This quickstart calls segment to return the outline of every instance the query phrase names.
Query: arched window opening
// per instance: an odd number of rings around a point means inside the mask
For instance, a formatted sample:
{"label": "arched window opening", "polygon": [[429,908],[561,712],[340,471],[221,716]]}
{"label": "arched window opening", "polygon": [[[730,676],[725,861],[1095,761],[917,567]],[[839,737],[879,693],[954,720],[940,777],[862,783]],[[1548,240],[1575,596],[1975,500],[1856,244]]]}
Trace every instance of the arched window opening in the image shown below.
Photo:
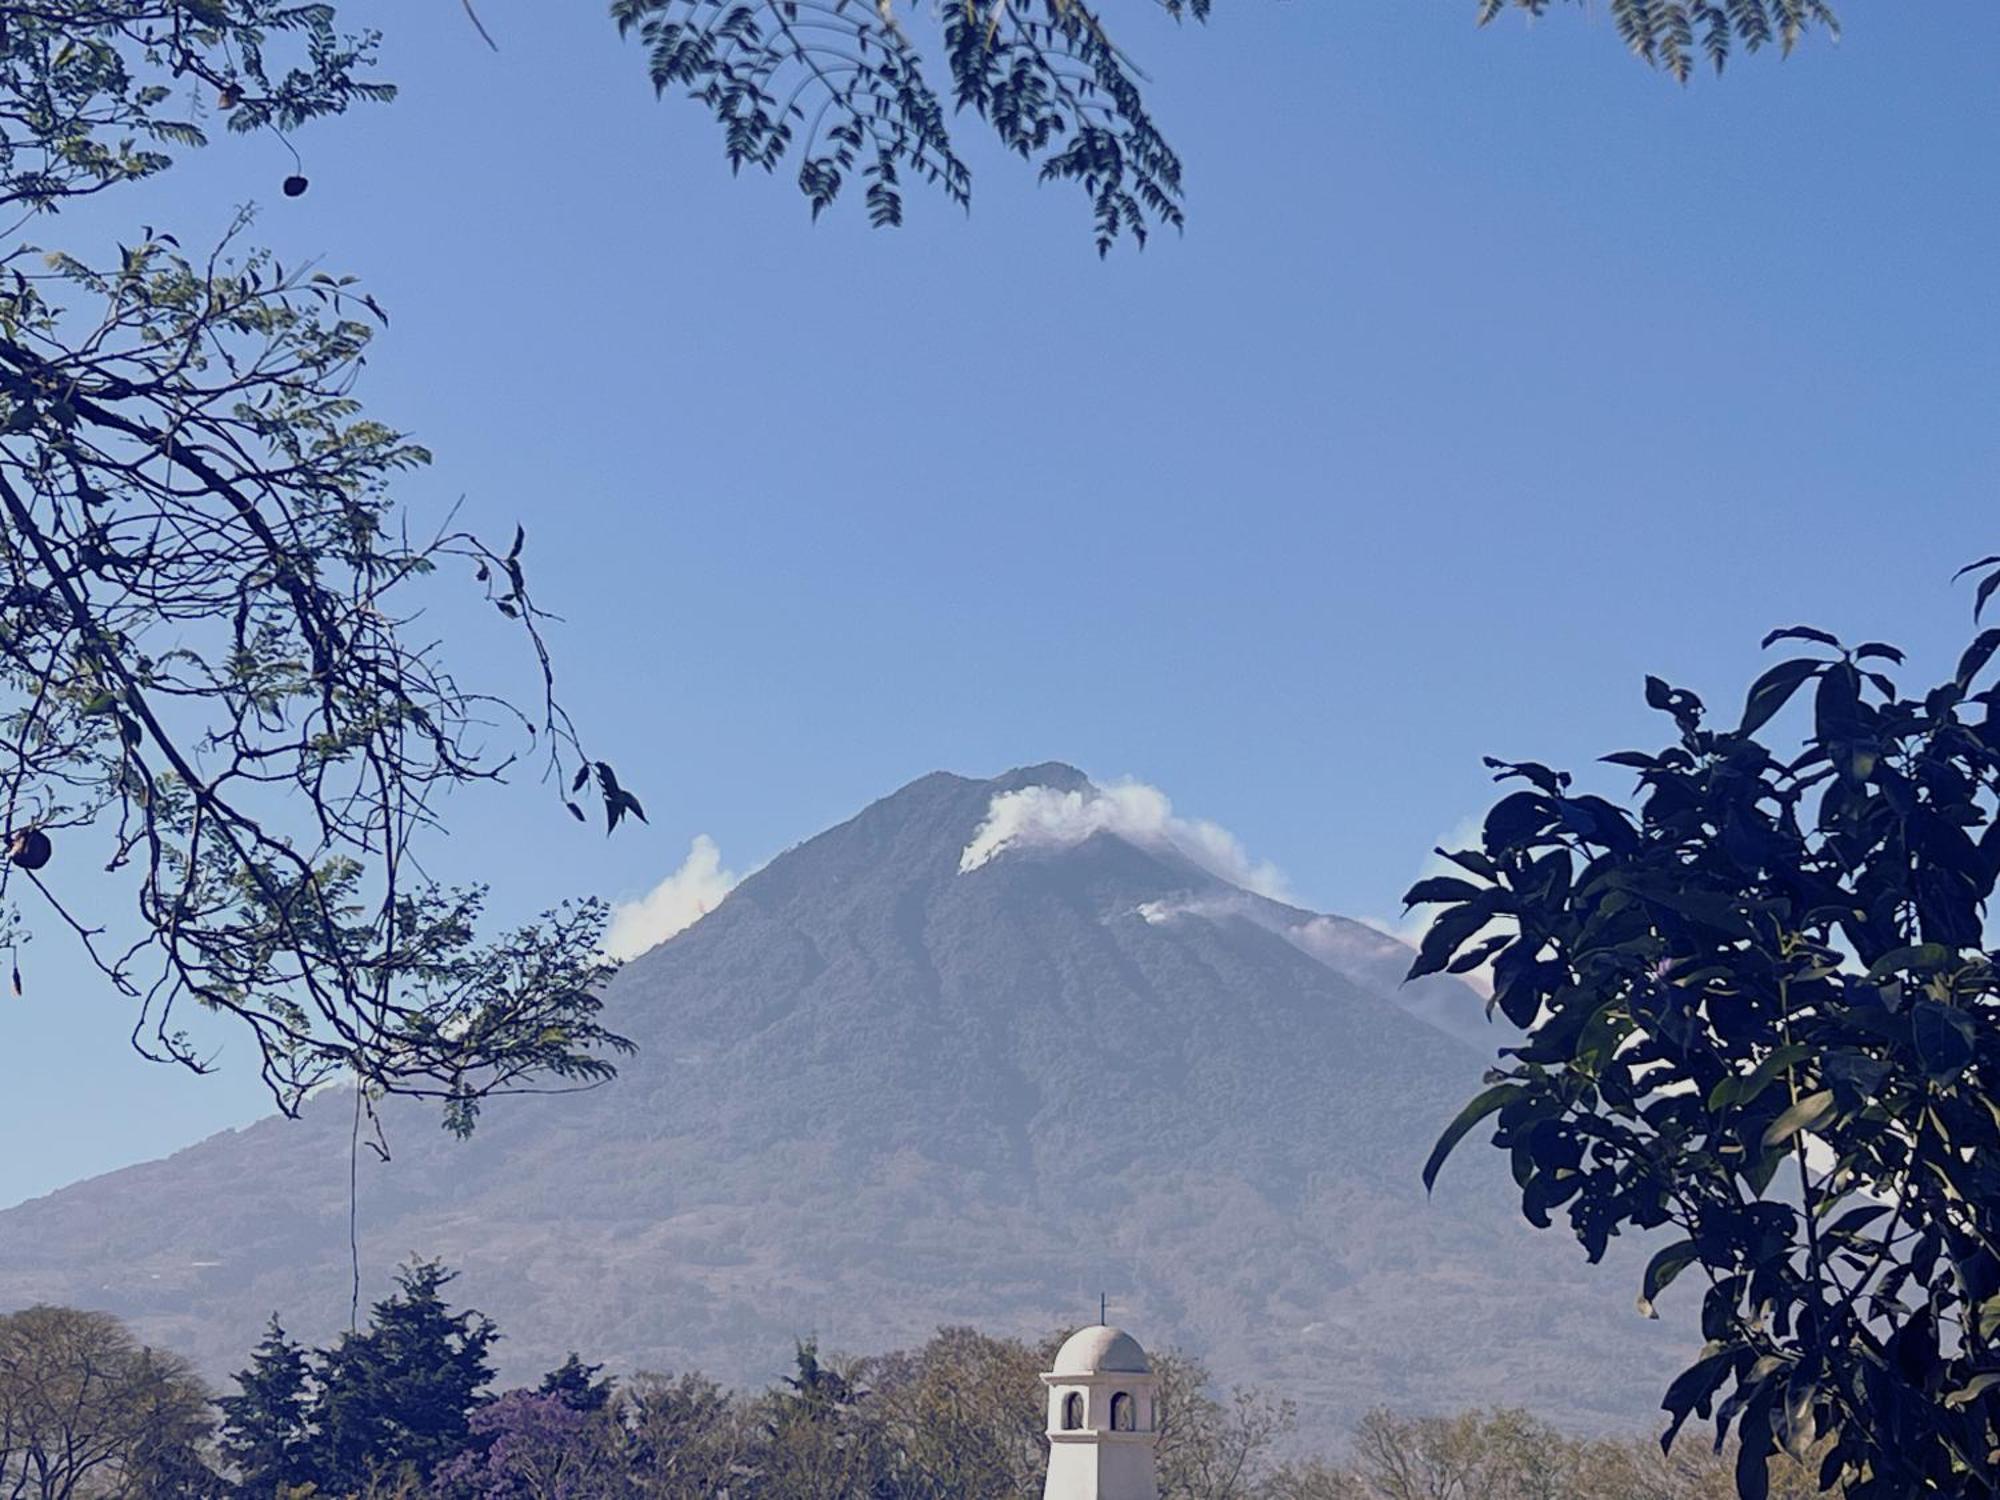
{"label": "arched window opening", "polygon": [[1066,1431],[1078,1431],[1084,1427],[1084,1399],[1081,1393],[1071,1392],[1064,1397],[1062,1404],[1061,1428]]}
{"label": "arched window opening", "polygon": [[1135,1407],[1133,1399],[1128,1393],[1120,1392],[1113,1395],[1111,1406],[1111,1430],[1125,1432],[1133,1431],[1135,1427]]}

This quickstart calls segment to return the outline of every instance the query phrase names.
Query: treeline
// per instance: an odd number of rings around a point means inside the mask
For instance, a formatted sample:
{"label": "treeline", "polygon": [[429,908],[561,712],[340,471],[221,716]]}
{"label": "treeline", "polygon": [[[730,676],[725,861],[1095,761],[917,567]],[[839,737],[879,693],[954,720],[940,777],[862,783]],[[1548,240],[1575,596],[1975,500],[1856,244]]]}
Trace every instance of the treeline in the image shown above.
{"label": "treeline", "polygon": [[[919,1348],[859,1359],[826,1359],[810,1341],[796,1347],[793,1373],[763,1392],[734,1392],[699,1374],[641,1374],[616,1382],[576,1355],[532,1385],[491,1391],[494,1323],[446,1302],[450,1271],[421,1261],[400,1271],[396,1292],[373,1307],[369,1324],[318,1350],[291,1341],[276,1319],[227,1394],[213,1400],[183,1359],[143,1347],[110,1315],[45,1306],[0,1318],[0,1495],[9,1500],[740,1500],[1036,1500],[1046,1458],[1040,1382],[1057,1346],[946,1328]],[[1730,1500],[1733,1462],[1690,1439],[1666,1457],[1650,1439],[1576,1439],[1521,1411],[1476,1412],[1448,1418],[1370,1414],[1352,1435],[1343,1458],[1300,1461],[1296,1414],[1287,1403],[1255,1390],[1218,1395],[1200,1362],[1169,1353],[1156,1360],[1161,1380],[1160,1478],[1163,1500]],[[1776,1496],[1812,1494],[1803,1472],[1788,1464],[1773,1476]]]}

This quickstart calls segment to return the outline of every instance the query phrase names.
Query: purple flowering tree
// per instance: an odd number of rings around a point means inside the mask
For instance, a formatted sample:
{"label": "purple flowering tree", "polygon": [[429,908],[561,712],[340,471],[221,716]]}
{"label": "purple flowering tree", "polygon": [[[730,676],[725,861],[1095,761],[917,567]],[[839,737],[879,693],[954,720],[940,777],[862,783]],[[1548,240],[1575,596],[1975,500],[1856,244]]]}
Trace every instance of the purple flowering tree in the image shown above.
{"label": "purple flowering tree", "polygon": [[470,1415],[471,1444],[437,1472],[435,1493],[450,1500],[593,1500],[612,1491],[618,1468],[604,1417],[578,1409],[560,1396],[522,1389],[507,1392]]}

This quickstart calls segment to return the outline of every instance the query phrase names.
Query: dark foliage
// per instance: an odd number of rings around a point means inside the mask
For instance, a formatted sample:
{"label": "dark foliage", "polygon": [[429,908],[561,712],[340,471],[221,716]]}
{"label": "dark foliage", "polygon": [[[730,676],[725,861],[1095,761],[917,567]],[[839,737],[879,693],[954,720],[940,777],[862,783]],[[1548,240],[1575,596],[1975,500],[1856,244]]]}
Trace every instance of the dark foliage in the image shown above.
{"label": "dark foliage", "polygon": [[610,1403],[615,1383],[608,1377],[598,1378],[603,1364],[585,1364],[575,1352],[571,1352],[561,1366],[545,1375],[535,1394],[552,1397],[573,1410],[587,1414],[603,1410]]}
{"label": "dark foliage", "polygon": [[[516,756],[481,753],[496,722],[511,723],[574,797],[594,781],[609,825],[644,813],[607,764],[589,759],[553,694],[539,611],[527,590],[520,531],[503,547],[447,524],[414,541],[390,490],[429,454],[361,410],[351,390],[383,310],[348,278],[296,271],[237,245],[243,222],[210,254],[187,255],[172,234],[148,228],[113,253],[84,256],[19,244],[0,250],[0,926],[18,991],[25,899],[74,937],[131,1011],[139,1050],[202,1071],[214,1041],[189,1038],[185,1007],[225,1013],[249,1028],[272,1096],[289,1113],[315,1084],[345,1072],[370,1091],[442,1098],[451,1127],[468,1130],[482,1098],[542,1079],[594,1083],[623,1042],[596,1023],[601,908],[583,902],[498,939],[481,935],[482,888],[448,889],[422,876],[418,846],[451,788],[500,779]],[[157,173],[220,118],[233,130],[289,129],[394,91],[369,77],[375,37],[340,32],[331,7],[256,0],[58,0],[0,7],[0,207],[30,222],[72,200]],[[419,627],[424,579],[448,565],[525,637],[541,700],[529,710],[462,686]],[[137,897],[124,919],[104,910],[105,869]]]}
{"label": "dark foliage", "polygon": [[377,41],[374,33],[338,31],[332,6],[273,0],[192,3],[188,0],[40,0],[0,4],[0,208],[36,213],[157,172],[171,164],[170,148],[201,146],[218,118],[233,132],[293,128],[359,101],[391,99],[394,88],[365,76]]}
{"label": "dark foliage", "polygon": [[468,1447],[471,1415],[485,1400],[484,1388],[492,1376],[487,1354],[498,1334],[494,1324],[473,1310],[449,1310],[441,1291],[455,1276],[436,1262],[416,1261],[398,1274],[399,1291],[373,1307],[369,1328],[347,1334],[317,1359],[305,1471],[324,1493],[350,1493],[385,1478],[412,1476],[423,1481]]}
{"label": "dark foliage", "polygon": [[[797,181],[816,218],[858,173],[872,224],[901,224],[903,178],[915,176],[962,207],[970,203],[972,173],[958,150],[948,117],[970,109],[1008,151],[1035,165],[1042,180],[1076,184],[1090,202],[1099,254],[1125,235],[1142,245],[1152,227],[1183,225],[1181,162],[1151,118],[1142,89],[1144,74],[1114,38],[1098,8],[1079,0],[947,0],[930,14],[879,0],[612,0],[618,28],[643,44],[656,91],[679,90],[705,107],[721,126],[729,164],[771,170],[795,160]],[[1787,52],[1813,26],[1837,35],[1837,20],[1823,0],[1615,0],[1611,8],[1621,36],[1634,54],[1684,82],[1704,53],[1719,72],[1736,46],[1753,51],[1774,43]],[[1210,0],[1152,0],[1152,8],[1174,21],[1208,19]],[[1477,19],[1484,25],[1511,7],[1539,16],[1553,0],[1478,0]],[[935,20],[940,61],[926,56],[912,28]]]}
{"label": "dark foliage", "polygon": [[306,1349],[287,1337],[275,1314],[265,1336],[252,1353],[250,1365],[233,1377],[238,1391],[215,1402],[222,1419],[220,1453],[247,1492],[275,1495],[281,1487],[302,1484],[307,1476],[308,1413],[311,1401],[311,1371]]}
{"label": "dark foliage", "polygon": [[[1666,748],[1605,757],[1639,774],[1637,809],[1573,791],[1570,776],[1532,763],[1497,766],[1500,780],[1523,783],[1490,810],[1479,847],[1449,854],[1465,875],[1422,881],[1407,899],[1441,904],[1413,974],[1492,963],[1495,1005],[1528,1034],[1441,1140],[1425,1177],[1475,1124],[1493,1119],[1532,1223],[1562,1212],[1593,1260],[1622,1229],[1672,1230],[1644,1276],[1642,1311],[1690,1267],[1700,1272],[1703,1352],[1667,1393],[1668,1439],[1695,1413],[1742,1436],[1741,1494],[1762,1496],[1766,1454],[1822,1452],[1822,1476],[1862,1500],[1930,1493],[1993,1495],[2000,1485],[2000,982],[1983,933],[2000,861],[2000,689],[1988,684],[2000,628],[1978,632],[1945,682],[1910,695],[1895,683],[1903,653],[1801,625],[1768,636],[1796,653],[1758,677],[1734,726],[1715,727],[1695,694],[1649,678],[1646,699],[1675,725]],[[1803,744],[1785,748],[1768,731],[1795,698],[1809,701]],[[1992,557],[1981,562],[1975,616],[2000,582]]]}
{"label": "dark foliage", "polygon": [[105,1313],[43,1305],[0,1316],[0,1494],[14,1500],[212,1500],[224,1488],[206,1461],[205,1448],[212,1424],[207,1393],[181,1357],[139,1345],[118,1320]]}
{"label": "dark foliage", "polygon": [[558,1395],[517,1390],[508,1392],[471,1412],[465,1446],[439,1467],[431,1489],[442,1500],[579,1500],[616,1494],[620,1478],[620,1457],[609,1421],[569,1404]]}
{"label": "dark foliage", "polygon": [[[235,1455],[260,1450],[238,1430],[224,1432],[225,1479],[200,1464],[202,1425],[167,1425],[194,1464],[179,1495],[235,1494],[241,1500],[935,1500],[1037,1500],[1047,1466],[1046,1405],[1040,1380],[1062,1336],[1034,1343],[948,1326],[918,1347],[857,1359],[825,1356],[810,1339],[797,1344],[792,1373],[761,1392],[734,1392],[697,1373],[602,1380],[578,1357],[534,1387],[475,1396],[453,1440],[433,1446],[428,1475],[416,1461],[374,1464],[365,1476],[249,1469]],[[1170,1350],[1153,1356],[1163,1417],[1156,1449],[1161,1500],[1638,1500],[1723,1500],[1737,1456],[1663,1455],[1647,1439],[1572,1437],[1521,1410],[1469,1411],[1453,1417],[1405,1417],[1378,1408],[1358,1423],[1345,1460],[1286,1458],[1286,1437],[1296,1429],[1292,1404],[1256,1388],[1219,1394],[1201,1361]],[[257,1402],[289,1433],[296,1351],[273,1325],[249,1371],[279,1371],[278,1397]],[[412,1432],[438,1407],[434,1386],[371,1384],[391,1432]],[[1773,1496],[1798,1500],[1815,1490],[1806,1468],[1781,1455],[1769,1464]],[[71,1357],[41,1360],[28,1387],[59,1395]],[[63,1318],[120,1336],[112,1319],[53,1310]],[[383,1303],[370,1334],[408,1323]],[[419,1264],[404,1279],[425,1284],[449,1278]],[[226,1403],[229,1428],[240,1428],[244,1406]],[[0,1360],[0,1406],[13,1387]],[[564,1398],[602,1391],[603,1403]],[[126,1430],[134,1435],[154,1424],[147,1416]],[[329,1371],[329,1353],[307,1361]],[[465,1399],[454,1383],[448,1406]]]}

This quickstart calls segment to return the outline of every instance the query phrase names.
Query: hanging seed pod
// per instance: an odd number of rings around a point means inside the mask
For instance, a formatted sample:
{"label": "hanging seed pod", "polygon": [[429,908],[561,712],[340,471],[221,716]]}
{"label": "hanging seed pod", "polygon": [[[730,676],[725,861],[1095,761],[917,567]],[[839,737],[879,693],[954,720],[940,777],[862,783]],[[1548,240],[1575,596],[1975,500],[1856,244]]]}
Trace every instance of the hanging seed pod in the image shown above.
{"label": "hanging seed pod", "polygon": [[14,833],[9,840],[8,857],[11,863],[20,868],[31,871],[38,870],[47,864],[52,854],[52,844],[47,835],[39,829],[30,828]]}
{"label": "hanging seed pod", "polygon": [[309,185],[308,179],[302,175],[294,174],[286,178],[282,185],[282,190],[285,196],[295,198],[305,193]]}

